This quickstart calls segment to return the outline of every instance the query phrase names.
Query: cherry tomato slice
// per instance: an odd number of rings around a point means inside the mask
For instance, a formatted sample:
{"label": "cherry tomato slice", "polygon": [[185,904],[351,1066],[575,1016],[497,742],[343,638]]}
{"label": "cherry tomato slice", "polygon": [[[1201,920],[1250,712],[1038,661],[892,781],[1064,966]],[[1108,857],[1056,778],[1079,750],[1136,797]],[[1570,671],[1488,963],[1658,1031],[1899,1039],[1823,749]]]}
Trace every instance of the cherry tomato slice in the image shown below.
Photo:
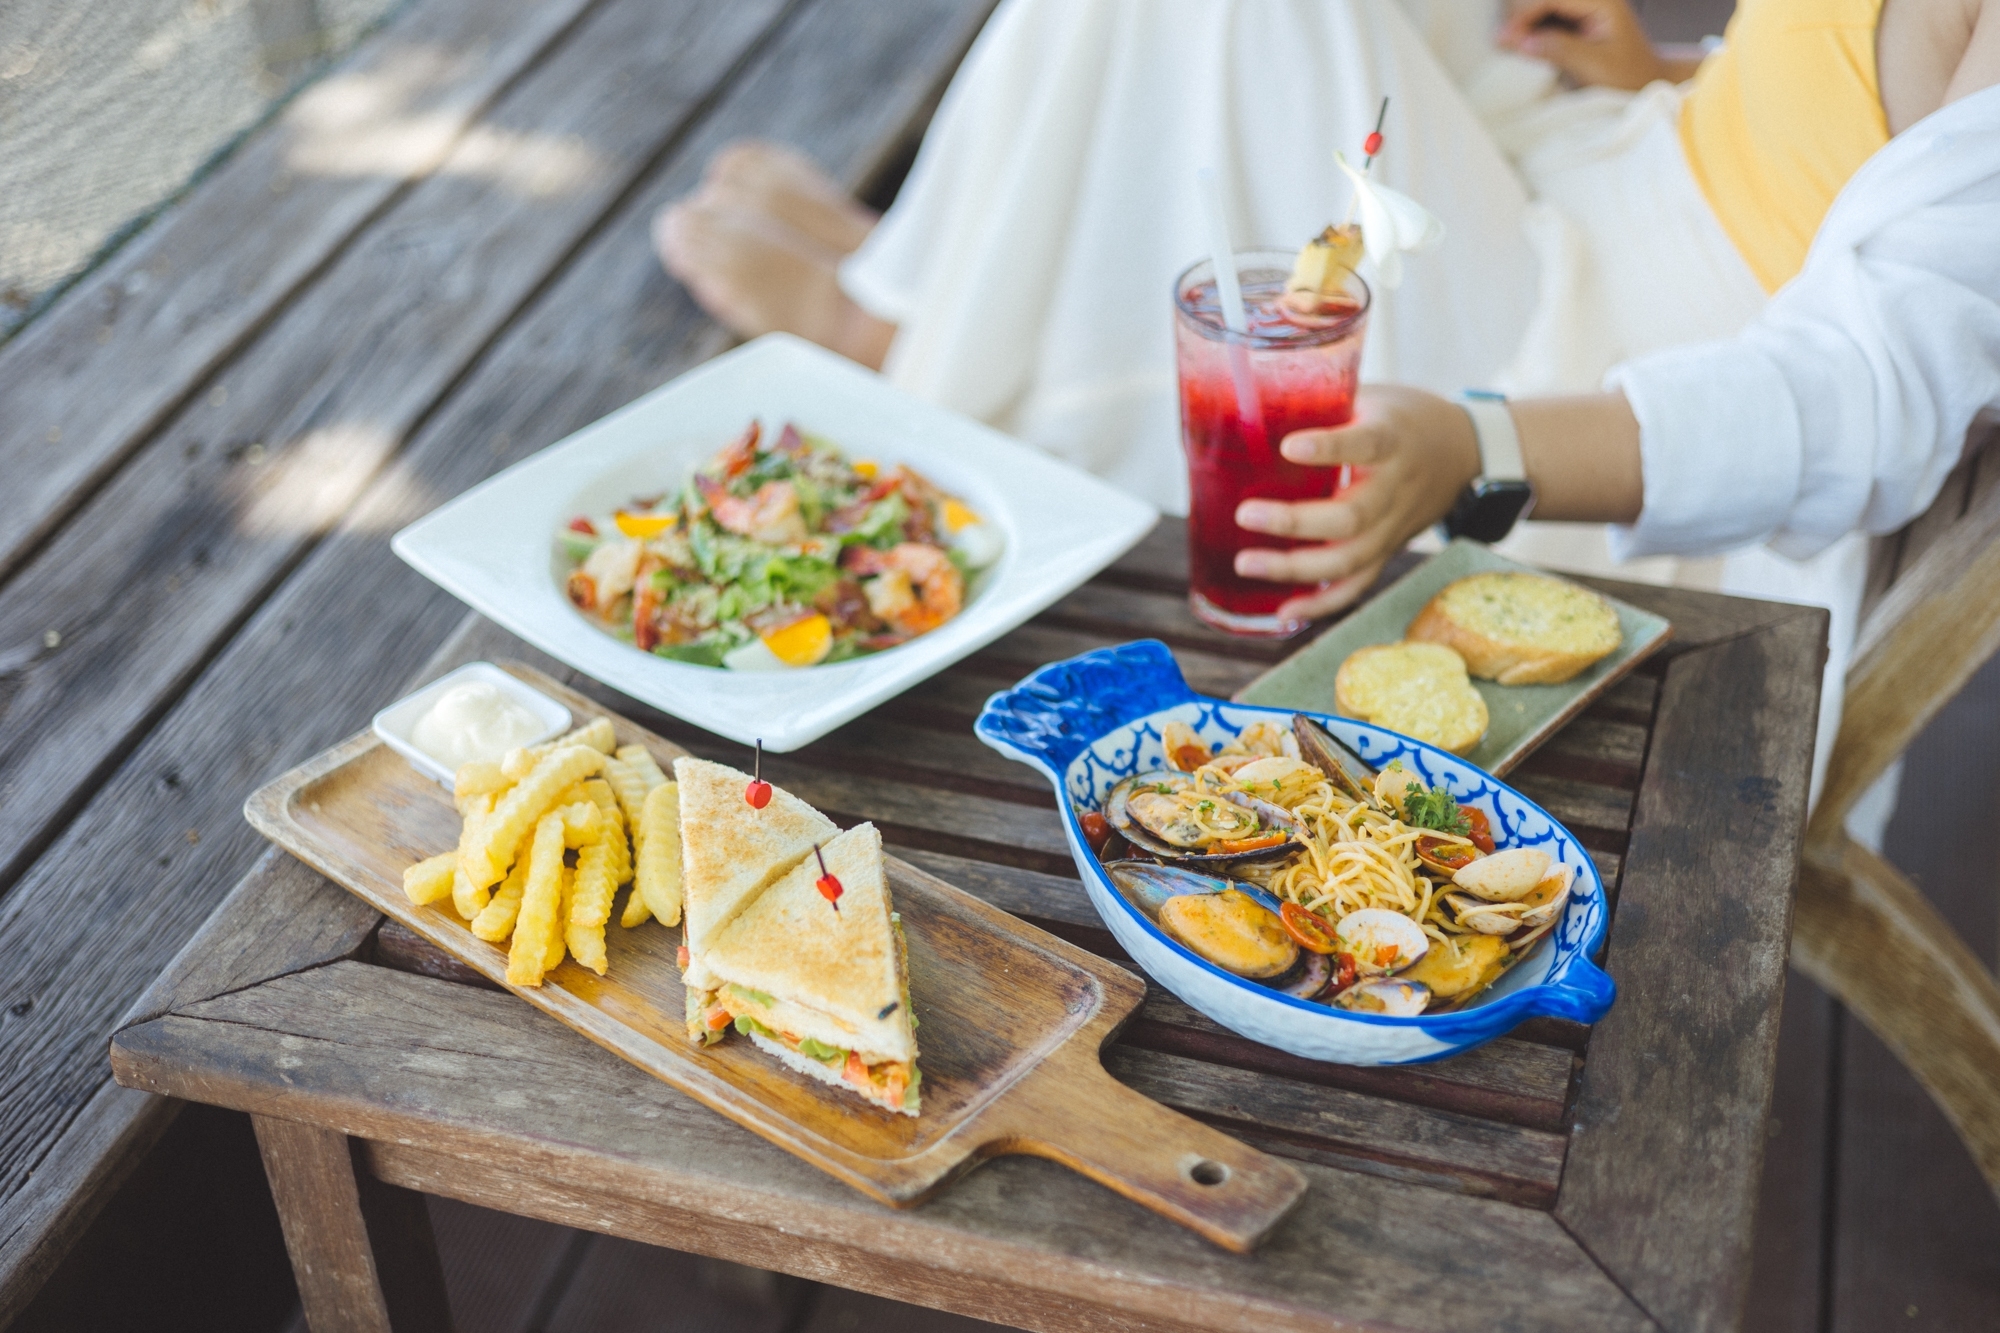
{"label": "cherry tomato slice", "polygon": [[1095,811],[1086,811],[1079,816],[1079,822],[1086,841],[1094,853],[1102,857],[1106,846],[1112,835],[1113,829],[1108,820],[1102,813]]}
{"label": "cherry tomato slice", "polygon": [[1461,806],[1460,810],[1470,825],[1469,836],[1482,853],[1491,854],[1496,850],[1496,844],[1492,835],[1490,822],[1485,812],[1477,807]]}
{"label": "cherry tomato slice", "polygon": [[1324,918],[1295,903],[1285,901],[1281,904],[1280,921],[1284,929],[1299,946],[1316,954],[1327,955],[1333,954],[1337,946],[1335,939]]}
{"label": "cherry tomato slice", "polygon": [[1328,1003],[1335,997],[1353,986],[1358,978],[1358,968],[1353,954],[1343,952],[1333,955],[1333,974],[1328,986],[1316,997],[1320,1003]]}
{"label": "cherry tomato slice", "polygon": [[1448,876],[1480,857],[1477,849],[1462,843],[1450,842],[1431,835],[1422,835],[1416,840],[1415,851],[1418,859],[1428,868]]}

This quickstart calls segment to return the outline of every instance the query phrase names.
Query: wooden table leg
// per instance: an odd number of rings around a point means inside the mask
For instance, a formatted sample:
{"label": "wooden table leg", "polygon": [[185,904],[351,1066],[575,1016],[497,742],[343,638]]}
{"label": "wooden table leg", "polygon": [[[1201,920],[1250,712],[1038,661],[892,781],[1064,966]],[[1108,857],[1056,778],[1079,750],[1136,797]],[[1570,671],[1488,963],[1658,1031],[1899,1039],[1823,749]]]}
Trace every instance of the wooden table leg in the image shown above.
{"label": "wooden table leg", "polygon": [[450,1333],[451,1321],[439,1259],[422,1195],[377,1181],[358,1163],[350,1138],[336,1131],[272,1117],[251,1116],[311,1333]]}

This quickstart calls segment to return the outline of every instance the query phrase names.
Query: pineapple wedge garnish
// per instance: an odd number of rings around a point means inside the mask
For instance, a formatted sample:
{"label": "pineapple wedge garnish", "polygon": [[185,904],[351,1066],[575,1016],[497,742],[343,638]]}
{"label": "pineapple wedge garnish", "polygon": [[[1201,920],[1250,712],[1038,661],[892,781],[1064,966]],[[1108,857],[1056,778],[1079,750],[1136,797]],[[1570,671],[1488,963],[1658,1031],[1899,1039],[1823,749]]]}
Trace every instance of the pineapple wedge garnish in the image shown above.
{"label": "pineapple wedge garnish", "polygon": [[1299,251],[1287,287],[1287,297],[1299,305],[1316,305],[1321,300],[1343,294],[1349,273],[1357,268],[1363,256],[1363,239],[1361,226],[1350,223],[1338,226],[1329,226]]}

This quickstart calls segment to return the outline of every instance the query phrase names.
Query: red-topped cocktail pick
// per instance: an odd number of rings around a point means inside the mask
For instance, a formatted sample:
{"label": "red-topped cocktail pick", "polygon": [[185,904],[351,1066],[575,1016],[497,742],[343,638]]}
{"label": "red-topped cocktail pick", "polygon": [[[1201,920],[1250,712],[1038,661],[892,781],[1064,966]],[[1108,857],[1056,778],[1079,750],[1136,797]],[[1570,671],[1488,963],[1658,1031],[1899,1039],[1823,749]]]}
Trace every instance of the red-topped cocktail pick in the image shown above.
{"label": "red-topped cocktail pick", "polygon": [[772,785],[761,779],[761,738],[755,742],[756,748],[752,781],[746,785],[745,800],[753,808],[761,810],[767,806],[772,797]]}
{"label": "red-topped cocktail pick", "polygon": [[1390,98],[1385,96],[1380,107],[1377,124],[1374,129],[1364,140],[1364,152],[1365,158],[1363,170],[1368,170],[1374,157],[1379,154],[1383,141],[1382,129],[1386,119],[1386,110]]}
{"label": "red-topped cocktail pick", "polygon": [[819,845],[815,843],[814,850],[822,873],[815,883],[820,894],[828,900],[838,913],[838,899],[844,891],[840,882],[827,868]]}

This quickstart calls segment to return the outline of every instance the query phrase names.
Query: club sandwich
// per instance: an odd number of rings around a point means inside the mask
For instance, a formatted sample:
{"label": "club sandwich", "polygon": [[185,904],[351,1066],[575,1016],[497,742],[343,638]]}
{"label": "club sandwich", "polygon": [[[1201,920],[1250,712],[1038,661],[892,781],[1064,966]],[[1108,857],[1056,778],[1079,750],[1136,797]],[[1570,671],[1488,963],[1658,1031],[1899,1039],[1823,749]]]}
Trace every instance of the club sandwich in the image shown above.
{"label": "club sandwich", "polygon": [[[919,1112],[917,1052],[908,986],[907,946],[889,894],[879,831],[864,823],[825,842],[816,855],[810,850],[707,939],[688,971],[689,1034],[705,1044],[720,1041],[733,1030],[796,1071],[856,1094],[884,1109],[914,1116]],[[828,898],[825,876],[833,876],[837,898]]]}

